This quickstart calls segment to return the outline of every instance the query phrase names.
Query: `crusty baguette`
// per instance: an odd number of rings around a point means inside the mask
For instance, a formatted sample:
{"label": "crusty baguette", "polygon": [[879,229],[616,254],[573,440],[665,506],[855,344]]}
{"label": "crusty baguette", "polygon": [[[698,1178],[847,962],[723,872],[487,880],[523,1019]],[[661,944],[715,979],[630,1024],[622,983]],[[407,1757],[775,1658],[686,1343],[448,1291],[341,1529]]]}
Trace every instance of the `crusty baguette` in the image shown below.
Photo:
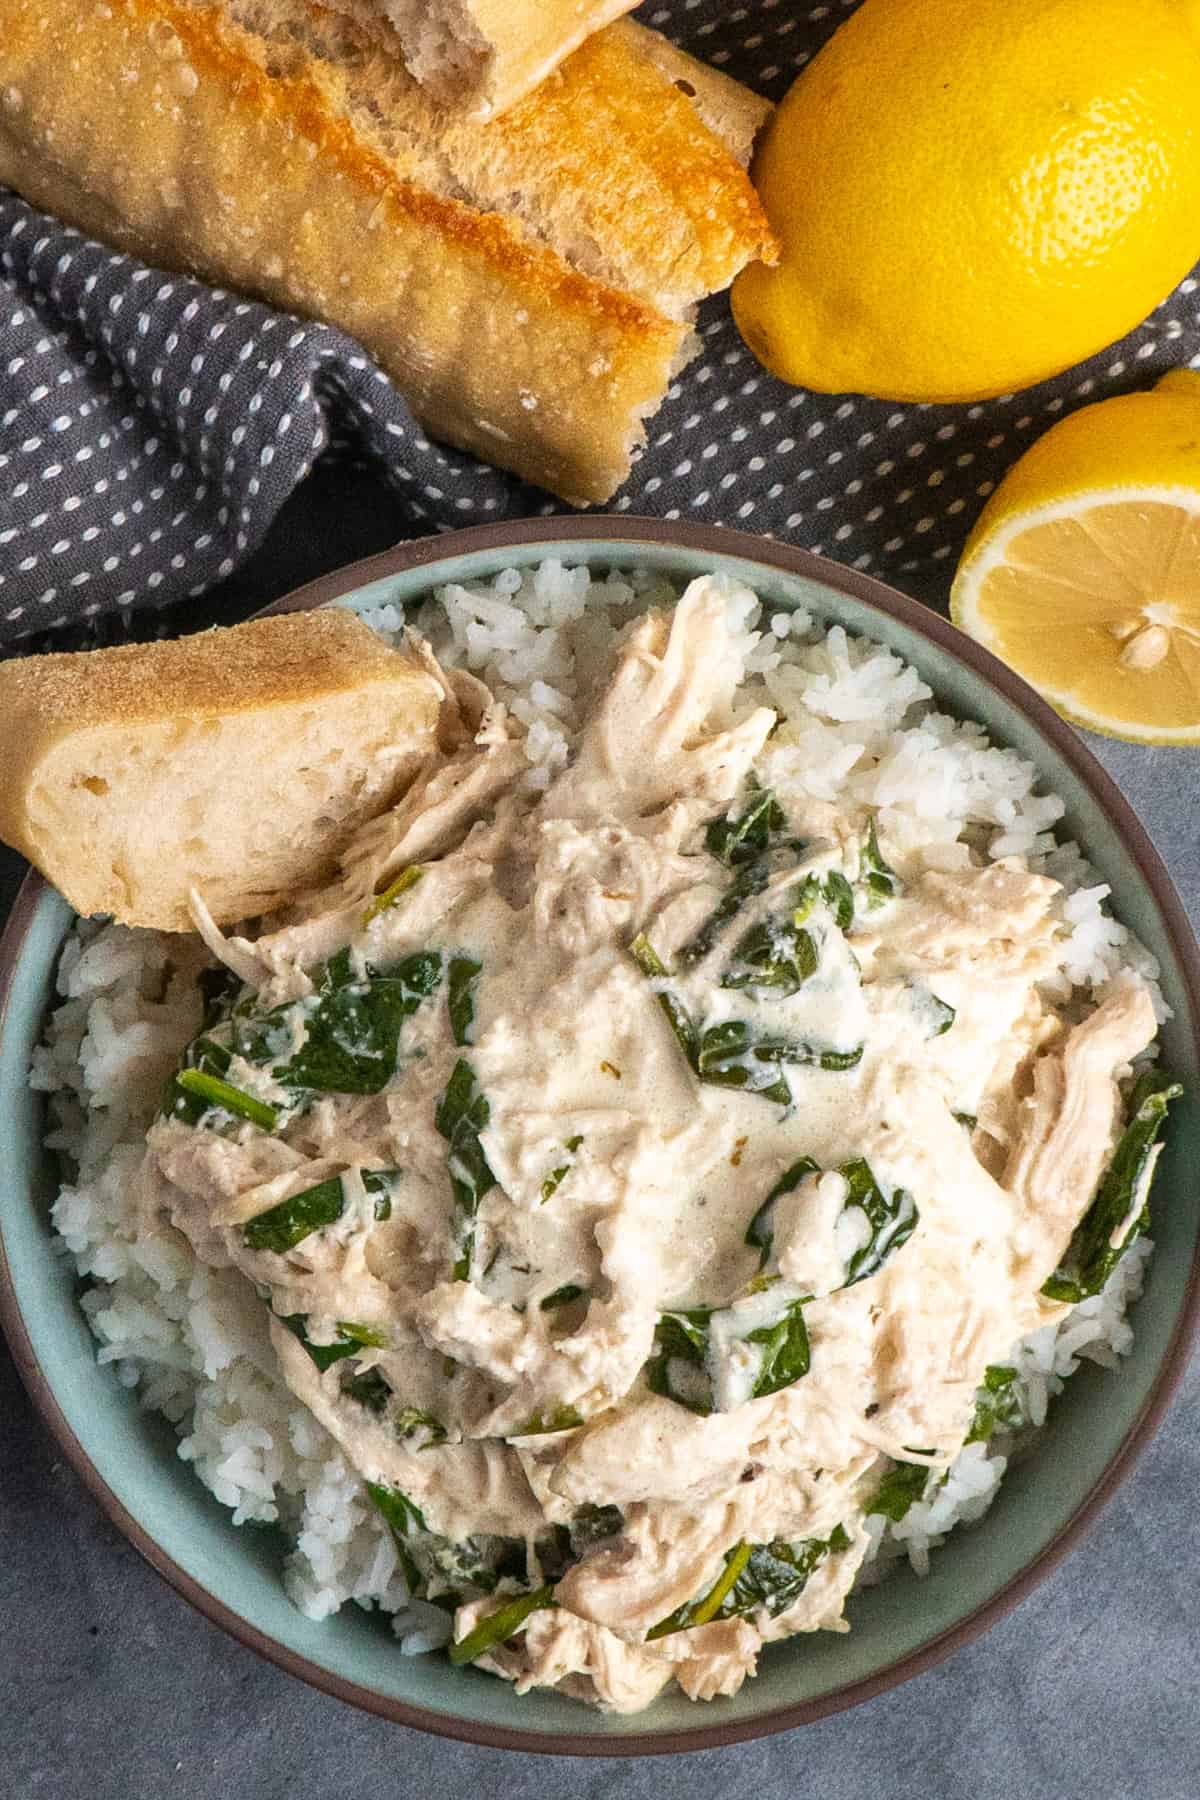
{"label": "crusty baguette", "polygon": [[499,115],[541,83],[587,37],[634,7],[639,0],[328,0],[337,11],[371,9],[395,31],[408,69],[435,98],[485,120]]}
{"label": "crusty baguette", "polygon": [[351,613],[334,609],[272,617],[183,639],[0,662],[0,838],[29,858],[82,914],[109,913],[128,924],[189,930],[188,892],[194,885],[219,925],[258,915],[335,873],[338,855],[357,827],[383,810],[402,792],[423,760],[434,752],[441,695],[431,674],[413,658],[392,649]]}
{"label": "crusty baguette", "polygon": [[769,229],[743,169],[674,79],[642,53],[623,24],[593,36],[532,96],[488,126],[439,110],[393,56],[349,22],[303,0],[88,0],[81,18],[78,0],[0,0],[0,179],[39,205],[154,262],[191,270],[348,329],[373,351],[431,432],[578,502],[604,501],[626,475],[644,416],[656,407],[690,346],[689,309],[757,255],[775,254]]}

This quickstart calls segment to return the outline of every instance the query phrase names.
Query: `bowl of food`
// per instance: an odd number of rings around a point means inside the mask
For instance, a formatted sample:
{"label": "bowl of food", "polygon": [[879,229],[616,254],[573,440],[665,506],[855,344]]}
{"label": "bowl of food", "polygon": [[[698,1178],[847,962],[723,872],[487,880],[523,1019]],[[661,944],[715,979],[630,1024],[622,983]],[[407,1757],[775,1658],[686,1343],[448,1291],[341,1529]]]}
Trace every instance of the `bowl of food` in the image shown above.
{"label": "bowl of food", "polygon": [[26,718],[1,822],[91,919],[32,875],[0,950],[0,1122],[8,1148],[0,1222],[0,1309],[22,1376],[69,1459],[136,1547],[200,1610],[296,1675],[400,1722],[491,1745],[603,1754],[696,1749],[790,1727],[866,1698],[943,1658],[1014,1604],[1068,1551],[1148,1441],[1179,1376],[1197,1319],[1200,963],[1182,908],[1138,820],[1075,734],[1001,664],[934,614],[867,578],[768,540],[658,521],[551,518],[403,546],[281,602],[275,622],[87,666],[70,657],[10,666],[9,719]]}

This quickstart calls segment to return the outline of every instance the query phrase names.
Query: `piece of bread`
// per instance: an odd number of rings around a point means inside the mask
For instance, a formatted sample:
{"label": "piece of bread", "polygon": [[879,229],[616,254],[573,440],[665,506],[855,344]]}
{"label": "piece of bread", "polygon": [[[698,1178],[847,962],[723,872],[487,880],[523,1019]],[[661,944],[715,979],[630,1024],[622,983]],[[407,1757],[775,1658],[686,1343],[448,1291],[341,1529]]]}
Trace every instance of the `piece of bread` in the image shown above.
{"label": "piece of bread", "polygon": [[471,116],[483,120],[496,117],[536,87],[589,36],[632,9],[639,0],[327,0],[336,11],[373,14],[394,31],[409,72],[440,102],[466,110]]}
{"label": "piece of bread", "polygon": [[0,181],[71,222],[161,265],[187,269],[347,329],[374,353],[431,432],[579,503],[604,501],[626,476],[643,424],[692,348],[691,310],[756,256],[776,254],[768,225],[739,160],[696,107],[712,84],[665,72],[623,23],[593,36],[526,100],[486,126],[439,108],[393,55],[349,21],[305,0],[86,0],[0,1]]}
{"label": "piece of bread", "polygon": [[187,896],[194,885],[219,925],[273,910],[301,890],[334,877],[339,853],[359,826],[394,802],[435,747],[441,692],[419,661],[393,649],[349,611],[330,609],[281,615],[181,639],[0,662],[0,838],[28,857],[81,914],[109,913],[126,923],[168,930],[191,930]]}

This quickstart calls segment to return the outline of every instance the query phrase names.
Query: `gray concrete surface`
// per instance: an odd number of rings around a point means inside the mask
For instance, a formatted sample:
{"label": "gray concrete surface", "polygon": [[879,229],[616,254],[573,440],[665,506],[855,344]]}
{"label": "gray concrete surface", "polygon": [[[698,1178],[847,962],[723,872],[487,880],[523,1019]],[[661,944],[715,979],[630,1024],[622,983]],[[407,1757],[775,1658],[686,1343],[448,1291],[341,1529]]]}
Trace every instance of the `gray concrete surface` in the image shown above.
{"label": "gray concrete surface", "polygon": [[[224,1636],[166,1588],[100,1514],[35,1418],[6,1355],[0,1347],[0,1800],[463,1800],[775,1800],[792,1795],[835,1800],[1196,1800],[1200,1793],[1200,1374],[1194,1365],[1159,1437],[1091,1536],[1055,1575],[991,1633],[939,1669],[861,1709],[767,1741],[678,1759],[581,1762],[475,1749],[432,1739],[359,1714],[279,1673]],[[384,494],[348,514],[343,480],[315,482],[247,573],[195,616],[235,618],[297,580],[387,542],[392,506]],[[1166,857],[1196,922],[1200,919],[1200,753],[1095,744]],[[0,918],[6,912],[20,870],[0,852]]]}

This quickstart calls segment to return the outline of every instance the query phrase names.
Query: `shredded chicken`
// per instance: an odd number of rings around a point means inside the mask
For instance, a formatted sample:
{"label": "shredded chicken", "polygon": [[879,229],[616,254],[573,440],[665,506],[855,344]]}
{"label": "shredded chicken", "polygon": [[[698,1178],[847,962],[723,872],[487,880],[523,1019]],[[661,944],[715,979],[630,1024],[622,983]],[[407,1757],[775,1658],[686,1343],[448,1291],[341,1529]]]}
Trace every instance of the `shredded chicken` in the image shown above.
{"label": "shredded chicken", "polygon": [[[342,881],[254,939],[221,936],[196,897],[196,926],[216,958],[248,985],[238,1024],[209,1025],[237,1111],[174,1108],[149,1134],[142,1215],[171,1221],[213,1265],[236,1268],[269,1297],[282,1376],[366,1480],[417,1510],[390,1517],[405,1557],[436,1556],[460,1641],[553,1567],[553,1596],[482,1659],[520,1689],[546,1684],[625,1713],[643,1708],[672,1680],[698,1700],[737,1692],[767,1640],[844,1625],[844,1603],[869,1545],[863,1519],[886,1458],[945,1469],[965,1442],[982,1376],[1045,1311],[1039,1292],[1087,1207],[1117,1139],[1127,1067],[1156,1035],[1149,994],[1131,977],[1068,1030],[1059,1018],[1067,935],[1058,883],[1012,859],[986,865],[965,846],[875,876],[857,827],[841,819],[809,846],[752,782],[775,715],[733,712],[734,651],[721,584],[698,580],[671,615],[650,614],[629,633],[572,761],[544,793],[531,787],[520,729],[478,682],[424,660],[443,691],[439,758],[345,853]],[[459,1565],[506,1555],[481,1587]]]}

